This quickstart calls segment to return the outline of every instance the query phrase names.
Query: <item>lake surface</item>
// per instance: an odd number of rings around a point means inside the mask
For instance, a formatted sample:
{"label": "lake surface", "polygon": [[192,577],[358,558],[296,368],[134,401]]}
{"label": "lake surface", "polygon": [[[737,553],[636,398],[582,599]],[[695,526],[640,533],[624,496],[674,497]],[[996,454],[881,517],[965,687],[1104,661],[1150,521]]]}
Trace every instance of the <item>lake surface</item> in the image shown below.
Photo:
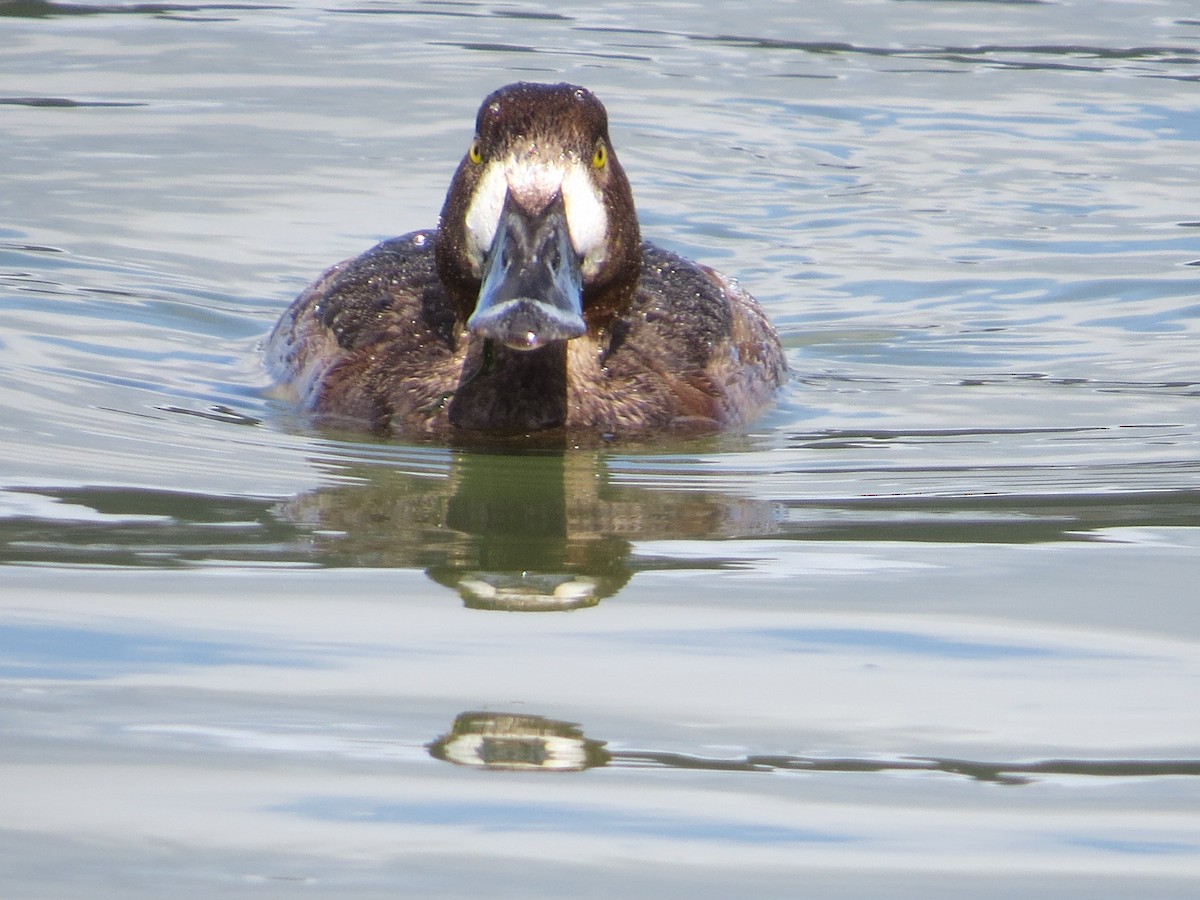
{"label": "lake surface", "polygon": [[[1193,2],[489,3],[460,2],[84,3],[0,0],[0,891],[6,898],[255,897],[1195,897],[1200,891],[1200,259],[1200,16]],[[793,375],[776,408],[746,432],[682,443],[524,454],[457,450],[318,431],[268,396],[258,345],[289,301],[325,267],[389,236],[432,225],[484,94],[517,79],[582,82],[604,99],[648,238],[738,276],[781,328]]]}

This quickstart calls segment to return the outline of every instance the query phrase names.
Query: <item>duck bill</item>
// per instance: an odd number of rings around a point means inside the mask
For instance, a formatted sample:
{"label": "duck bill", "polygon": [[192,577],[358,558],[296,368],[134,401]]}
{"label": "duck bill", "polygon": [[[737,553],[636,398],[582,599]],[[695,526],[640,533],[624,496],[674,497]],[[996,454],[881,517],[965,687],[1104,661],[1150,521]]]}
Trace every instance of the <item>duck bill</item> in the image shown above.
{"label": "duck bill", "polygon": [[496,232],[487,256],[477,306],[466,324],[470,332],[522,351],[534,350],[553,342],[570,340],[586,333],[587,327],[582,314],[582,277],[579,260],[571,242],[563,199],[560,192],[538,213],[528,213],[507,193]]}

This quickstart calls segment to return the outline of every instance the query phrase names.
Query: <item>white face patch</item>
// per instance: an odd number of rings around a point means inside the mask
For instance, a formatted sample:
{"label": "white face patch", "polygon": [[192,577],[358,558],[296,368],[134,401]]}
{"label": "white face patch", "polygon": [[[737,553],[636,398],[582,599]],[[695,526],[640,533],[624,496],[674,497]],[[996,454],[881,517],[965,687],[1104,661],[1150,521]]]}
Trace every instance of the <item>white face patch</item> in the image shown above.
{"label": "white face patch", "polygon": [[567,168],[562,180],[561,188],[572,244],[582,260],[581,271],[585,278],[593,276],[606,259],[608,222],[607,211],[602,197],[583,165],[577,162]]}
{"label": "white face patch", "polygon": [[472,267],[472,275],[481,278],[487,253],[495,236],[507,189],[507,182],[504,165],[498,161],[491,161],[486,164],[482,175],[472,195],[466,212],[465,221],[467,240],[467,251]]}
{"label": "white face patch", "polygon": [[527,156],[510,155],[506,158],[487,162],[468,206],[465,218],[468,252],[475,276],[481,275],[488,250],[494,240],[507,190],[534,208],[544,205],[561,189],[572,245],[582,259],[581,269],[585,278],[594,274],[605,260],[608,219],[603,199],[584,164],[577,160],[549,163]]}

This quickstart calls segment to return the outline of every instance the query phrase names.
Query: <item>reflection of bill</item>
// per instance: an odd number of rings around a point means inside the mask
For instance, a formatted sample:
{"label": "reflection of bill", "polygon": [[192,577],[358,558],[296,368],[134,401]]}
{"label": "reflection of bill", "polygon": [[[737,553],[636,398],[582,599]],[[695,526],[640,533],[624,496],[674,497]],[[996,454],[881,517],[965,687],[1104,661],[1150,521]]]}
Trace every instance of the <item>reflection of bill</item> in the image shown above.
{"label": "reflection of bill", "polygon": [[576,609],[598,604],[600,584],[591,577],[538,573],[500,573],[478,572],[458,579],[456,586],[468,607],[512,611],[543,611]]}
{"label": "reflection of bill", "polygon": [[458,716],[451,731],[429,746],[430,752],[435,758],[461,765],[506,770],[576,771],[607,764],[610,758],[602,742],[586,739],[576,725],[535,716],[468,712]]}
{"label": "reflection of bill", "polygon": [[660,767],[697,770],[744,772],[809,772],[873,773],[926,771],[963,776],[976,780],[1011,785],[1027,784],[1049,776],[1110,777],[1200,776],[1200,759],[1168,760],[1140,759],[1096,760],[1058,759],[1016,763],[991,762],[927,757],[869,758],[836,758],[781,755],[749,755],[738,758],[712,758],[674,752],[608,750],[605,742],[585,737],[579,725],[530,715],[471,712],[458,715],[450,732],[427,746],[434,758],[461,765],[500,770],[580,771],[597,766],[636,767]]}

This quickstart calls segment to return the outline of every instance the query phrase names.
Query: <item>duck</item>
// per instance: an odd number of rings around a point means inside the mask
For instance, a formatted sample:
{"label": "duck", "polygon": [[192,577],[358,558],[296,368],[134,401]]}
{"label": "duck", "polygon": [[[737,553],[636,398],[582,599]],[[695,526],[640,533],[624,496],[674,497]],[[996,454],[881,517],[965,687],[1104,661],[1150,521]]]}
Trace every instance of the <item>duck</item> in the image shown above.
{"label": "duck", "polygon": [[475,133],[452,178],[436,228],[397,236],[327,270],[287,308],[265,343],[266,356],[281,394],[321,425],[443,440],[545,436],[652,439],[660,435],[705,433],[746,426],[769,406],[788,372],[780,339],[762,308],[734,279],[642,239],[630,182],[611,143],[605,107],[590,90],[576,85],[517,82],[486,96],[477,112]]}

